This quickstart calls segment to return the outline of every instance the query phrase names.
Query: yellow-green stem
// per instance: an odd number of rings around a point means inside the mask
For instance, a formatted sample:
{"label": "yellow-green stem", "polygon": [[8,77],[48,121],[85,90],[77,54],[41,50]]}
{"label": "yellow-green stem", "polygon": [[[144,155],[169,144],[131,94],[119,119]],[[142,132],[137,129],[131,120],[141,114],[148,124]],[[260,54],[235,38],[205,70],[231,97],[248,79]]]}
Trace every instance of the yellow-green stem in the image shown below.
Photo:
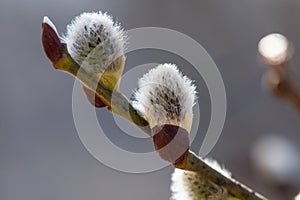
{"label": "yellow-green stem", "polygon": [[197,173],[201,174],[201,176],[206,178],[211,181],[220,186],[222,186],[227,189],[228,193],[232,196],[242,200],[267,200],[266,198],[249,188],[242,184],[232,178],[229,178],[223,175],[215,170],[209,166],[199,157],[192,152],[190,151],[187,158],[186,170],[197,172]]}

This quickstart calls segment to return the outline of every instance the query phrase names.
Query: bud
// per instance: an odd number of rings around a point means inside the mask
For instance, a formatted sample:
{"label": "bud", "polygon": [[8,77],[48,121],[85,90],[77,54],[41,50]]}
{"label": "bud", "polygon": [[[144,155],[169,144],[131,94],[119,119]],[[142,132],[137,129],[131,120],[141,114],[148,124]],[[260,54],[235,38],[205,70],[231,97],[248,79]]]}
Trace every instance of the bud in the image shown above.
{"label": "bud", "polygon": [[54,25],[46,15],[43,20],[42,27],[42,42],[45,52],[47,56],[51,61],[51,62],[55,64],[58,61],[63,57],[63,47],[61,43],[55,26]]}
{"label": "bud", "polygon": [[190,79],[182,74],[174,64],[161,64],[151,70],[138,81],[138,89],[134,95],[135,100],[133,104],[145,117],[148,121],[151,128],[168,124],[179,126],[190,132],[192,124],[193,114],[192,108],[195,103],[196,94],[195,87]]}
{"label": "bud", "polygon": [[97,75],[101,83],[108,89],[112,91],[117,90],[120,78],[123,72],[125,59],[124,50],[127,37],[123,30],[118,23],[114,23],[111,16],[110,16],[105,13],[98,12],[98,13],[92,12],[94,13],[84,13],[76,17],[67,28],[67,32],[63,39],[67,46],[68,51],[72,58],[85,70]]}
{"label": "bud", "polygon": [[138,82],[138,90],[135,92],[134,97],[133,105],[145,118],[149,123],[152,133],[155,148],[161,157],[163,159],[173,164],[177,167],[185,162],[189,147],[189,141],[188,134],[191,130],[193,115],[192,108],[194,104],[196,92],[191,80],[182,74],[174,64],[161,64],[144,75]]}
{"label": "bud", "polygon": [[[171,187],[172,195],[171,200],[182,200],[182,199],[186,200],[207,199],[222,200],[226,200],[230,199],[233,200],[236,198],[231,197],[228,193],[227,189],[223,187],[216,184],[202,176],[197,172],[187,171],[179,169],[175,169],[171,179],[172,180]],[[215,160],[209,159],[205,159],[205,162],[210,166],[219,172],[226,175],[230,177],[232,175],[228,171],[223,169]]]}
{"label": "bud", "polygon": [[159,154],[161,158],[175,165],[184,162],[185,156],[181,155],[186,155],[188,150],[189,150],[189,141],[188,132],[184,129],[178,126],[170,125],[171,124],[166,124],[162,126],[157,126],[152,129],[153,140],[155,148]]}

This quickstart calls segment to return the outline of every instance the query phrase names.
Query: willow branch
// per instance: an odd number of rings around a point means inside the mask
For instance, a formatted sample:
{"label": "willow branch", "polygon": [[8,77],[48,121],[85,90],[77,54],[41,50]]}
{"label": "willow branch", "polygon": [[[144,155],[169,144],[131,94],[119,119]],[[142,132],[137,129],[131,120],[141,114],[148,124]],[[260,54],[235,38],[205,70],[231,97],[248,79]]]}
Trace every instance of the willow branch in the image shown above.
{"label": "willow branch", "polygon": [[[68,73],[80,80],[82,84],[94,91],[96,95],[100,96],[111,112],[124,118],[136,125],[145,133],[149,136],[151,136],[151,130],[146,119],[138,113],[123,94],[119,92],[112,92],[99,83],[99,78],[93,74],[81,68],[71,57],[68,52],[65,44],[60,43],[56,33],[47,27],[47,24],[43,24],[43,34],[42,38],[45,52],[48,57],[52,62],[53,66],[57,69]],[[265,198],[233,179],[226,177],[219,173],[208,165],[199,157],[189,150],[184,159],[180,159],[174,166],[182,169],[196,172],[200,174],[218,185],[223,186],[233,196],[239,199],[248,200],[267,200]],[[46,32],[45,29],[49,29]]]}
{"label": "willow branch", "polygon": [[[109,106],[108,109],[114,114],[116,114],[124,118],[138,126],[143,132],[150,136],[151,134],[151,130],[148,125],[148,123],[133,107],[122,93],[118,92],[111,92],[105,88],[99,83],[97,78],[90,73],[80,68],[80,66],[69,56],[67,52],[64,52],[63,58],[58,62],[54,63],[56,68],[72,75],[76,78],[80,80],[83,84],[91,89],[94,89],[97,95],[101,96]],[[184,161],[183,168],[185,170],[194,171],[200,173],[204,177],[227,189],[230,194],[238,198],[248,200],[265,200],[265,198],[233,179],[228,178],[219,173],[215,170],[206,164],[201,158],[197,156],[191,151],[189,151],[187,157]]]}

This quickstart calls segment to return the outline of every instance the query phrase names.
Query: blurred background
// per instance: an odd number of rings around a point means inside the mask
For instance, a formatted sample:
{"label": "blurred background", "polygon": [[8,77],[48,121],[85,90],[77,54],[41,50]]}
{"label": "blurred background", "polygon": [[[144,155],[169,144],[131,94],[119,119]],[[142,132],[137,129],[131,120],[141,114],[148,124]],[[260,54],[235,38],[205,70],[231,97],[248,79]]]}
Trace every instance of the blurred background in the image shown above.
{"label": "blurred background", "polygon": [[[300,28],[299,24],[300,12],[300,2],[296,0],[262,0],[244,1],[226,0],[222,1],[136,0],[106,0],[65,1],[0,0],[0,57],[1,61],[0,78],[0,200],[19,200],[58,199],[71,200],[122,199],[126,200],[137,199],[151,200],[156,199],[170,199],[170,177],[174,167],[170,166],[155,172],[144,174],[129,174],[110,169],[92,157],[81,143],[75,128],[72,113],[72,91],[74,80],[71,76],[54,70],[44,53],[41,44],[41,23],[44,15],[49,16],[56,25],[59,32],[64,33],[72,18],[84,11],[107,11],[117,19],[127,29],[149,26],[169,28],[183,33],[193,38],[203,46],[215,61],[223,78],[227,94],[227,117],[221,137],[209,156],[215,158],[229,168],[237,179],[271,199],[291,199],[300,189],[298,163],[293,161],[299,159],[300,133],[300,119],[296,112],[286,103],[275,98],[262,88],[261,80],[264,70],[257,56],[257,45],[259,40],[267,34],[274,32],[282,33],[292,41],[295,47],[295,55],[289,70],[296,84],[299,83],[300,77],[298,50],[300,46]],[[193,151],[198,152],[210,119],[210,103],[208,91],[200,75],[183,59],[170,53],[151,49],[128,53],[125,72],[137,65],[154,62],[176,62],[188,76],[195,80],[199,93],[199,104],[201,112],[201,119],[197,136],[192,145]],[[139,139],[126,135],[116,126],[109,112],[105,110],[97,110],[99,122],[108,133],[108,137],[117,145],[127,150],[138,152],[150,151],[152,147],[150,139]],[[282,158],[279,163],[284,175],[270,175],[259,167],[260,156],[265,156],[266,160],[275,161],[279,153]]]}

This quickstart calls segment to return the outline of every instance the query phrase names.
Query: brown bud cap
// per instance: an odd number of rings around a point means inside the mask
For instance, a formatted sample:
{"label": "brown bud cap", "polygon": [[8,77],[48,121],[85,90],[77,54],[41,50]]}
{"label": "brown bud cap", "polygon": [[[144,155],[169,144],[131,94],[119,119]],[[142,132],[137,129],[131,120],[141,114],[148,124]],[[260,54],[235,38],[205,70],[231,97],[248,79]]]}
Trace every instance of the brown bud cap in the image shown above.
{"label": "brown bud cap", "polygon": [[178,126],[169,124],[166,124],[161,126],[155,127],[152,130],[153,140],[156,151],[158,152],[161,158],[175,165],[182,165],[182,163],[185,159],[187,155],[189,148],[189,137],[188,132],[184,129]]}
{"label": "brown bud cap", "polygon": [[42,42],[44,50],[47,56],[51,61],[53,63],[57,62],[63,55],[63,46],[61,42],[54,26],[50,20],[46,17],[45,17],[42,24]]}
{"label": "brown bud cap", "polygon": [[93,105],[98,108],[106,107],[107,106],[97,94],[92,90],[85,86],[83,86],[83,89],[86,95],[89,102]]}

